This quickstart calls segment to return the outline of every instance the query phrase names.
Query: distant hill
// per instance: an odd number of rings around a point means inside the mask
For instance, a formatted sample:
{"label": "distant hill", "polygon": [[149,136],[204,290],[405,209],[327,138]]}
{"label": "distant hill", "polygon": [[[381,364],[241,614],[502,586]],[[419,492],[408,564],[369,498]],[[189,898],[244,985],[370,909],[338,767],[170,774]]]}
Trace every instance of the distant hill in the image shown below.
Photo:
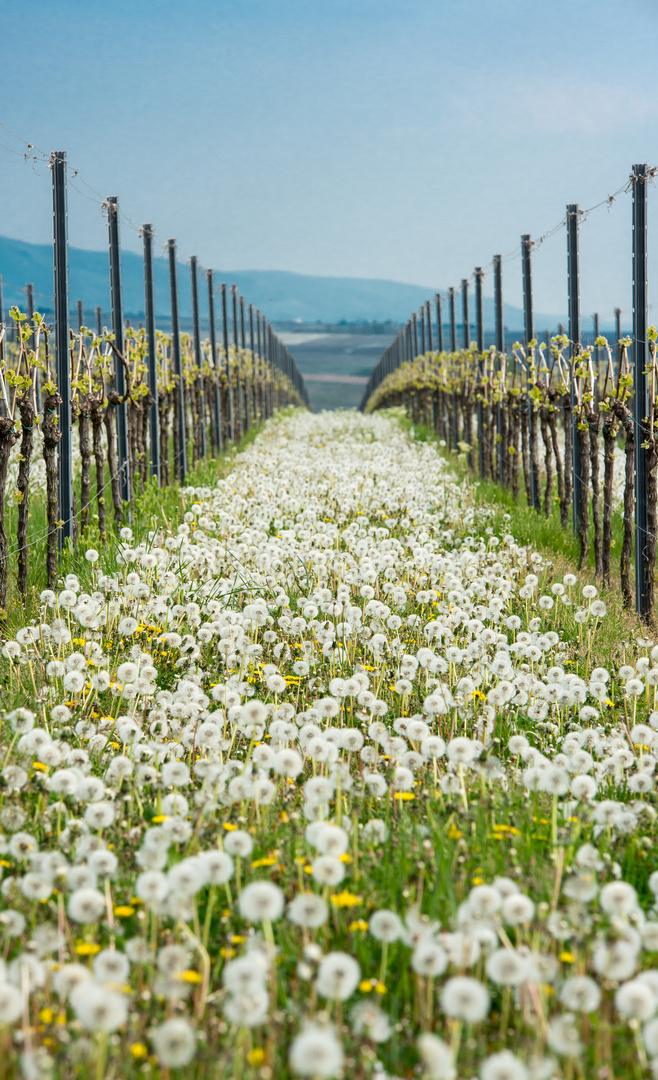
{"label": "distant hill", "polygon": [[[282,271],[236,271],[216,270],[215,281],[236,284],[244,296],[264,313],[271,322],[330,323],[365,323],[386,322],[401,323],[437,290],[431,286],[424,287],[386,280],[311,276]],[[34,283],[37,307],[45,311],[52,310],[52,249],[50,245],[32,244],[0,236],[0,272],[2,276],[5,313],[12,304],[25,305],[24,283]],[[71,247],[69,253],[71,310],[75,309],[76,300],[83,299],[87,322],[92,324],[94,308],[100,305],[107,314],[110,307],[108,257],[105,251],[89,251]],[[122,256],[123,303],[126,315],[138,320],[144,309],[143,269],[141,256],[125,251]],[[168,264],[164,257],[155,259],[155,289],[157,310],[164,319],[170,316]],[[179,264],[180,315],[191,318],[190,278],[188,265]],[[522,312],[517,308],[505,305],[505,324],[512,330],[519,330],[523,324]],[[537,330],[554,329],[565,317],[536,315]],[[493,299],[485,300],[485,323],[488,329],[494,329]],[[202,312],[206,310],[205,279],[200,288]],[[471,320],[475,321],[473,303],[471,298]],[[458,302],[458,321],[461,306]]]}

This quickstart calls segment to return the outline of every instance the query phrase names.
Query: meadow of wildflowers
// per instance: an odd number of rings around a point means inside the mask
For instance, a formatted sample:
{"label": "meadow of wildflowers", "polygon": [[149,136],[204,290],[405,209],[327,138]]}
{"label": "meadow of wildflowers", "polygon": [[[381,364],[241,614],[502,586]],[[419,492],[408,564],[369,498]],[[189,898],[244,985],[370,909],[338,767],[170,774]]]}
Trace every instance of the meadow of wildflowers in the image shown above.
{"label": "meadow of wildflowers", "polygon": [[618,618],[614,599],[506,535],[494,535],[491,509],[477,504],[433,446],[416,443],[389,415],[293,414],[270,422],[215,486],[185,488],[179,521],[164,518],[142,534],[123,528],[118,554],[89,550],[56,590],[42,592],[40,617],[7,633],[2,648],[3,705],[0,810],[0,1077],[184,1077],[250,1080],[425,1077],[429,1080],[607,1080],[658,1076],[658,868],[654,774],[658,752],[658,646]]}

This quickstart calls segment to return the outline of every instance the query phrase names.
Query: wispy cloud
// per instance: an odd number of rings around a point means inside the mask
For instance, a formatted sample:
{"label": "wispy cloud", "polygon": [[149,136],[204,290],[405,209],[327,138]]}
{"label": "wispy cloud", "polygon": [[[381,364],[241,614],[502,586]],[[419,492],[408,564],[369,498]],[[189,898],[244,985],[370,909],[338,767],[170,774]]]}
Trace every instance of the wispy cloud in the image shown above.
{"label": "wispy cloud", "polygon": [[536,72],[513,79],[493,76],[484,81],[479,79],[458,91],[451,90],[446,93],[446,102],[454,124],[467,124],[473,129],[495,129],[500,135],[519,136],[532,132],[533,136],[583,136],[598,138],[630,133],[658,119],[658,98],[649,94],[640,94],[625,85],[589,80],[585,77],[565,77]]}

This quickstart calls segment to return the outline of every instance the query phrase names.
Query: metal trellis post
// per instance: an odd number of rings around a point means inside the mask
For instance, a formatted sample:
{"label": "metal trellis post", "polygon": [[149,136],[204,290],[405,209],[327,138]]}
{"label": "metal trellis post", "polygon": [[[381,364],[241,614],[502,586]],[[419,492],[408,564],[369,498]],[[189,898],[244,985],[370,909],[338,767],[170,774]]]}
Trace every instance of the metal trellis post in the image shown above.
{"label": "metal trellis post", "polygon": [[240,365],[238,315],[238,296],[237,285],[231,284],[232,309],[233,329],[233,342],[235,354],[236,373],[235,386],[235,416],[236,424],[235,437],[240,438],[243,432],[242,423],[242,409],[240,379]]}
{"label": "metal trellis post", "polygon": [[437,346],[439,353],[444,352],[443,316],[442,309],[442,298],[440,292],[435,295],[437,326]]}
{"label": "metal trellis post", "polygon": [[205,388],[203,372],[203,364],[201,343],[198,285],[198,260],[196,256],[191,256],[190,261],[192,307],[193,321],[193,339],[195,362],[198,372],[197,376],[199,399],[201,438],[201,455],[204,459],[207,455],[207,433],[205,399]]}
{"label": "metal trellis post", "polygon": [[457,352],[457,338],[456,315],[455,287],[450,287],[448,291],[449,295],[450,332],[451,353]]}
{"label": "metal trellis post", "polygon": [[[243,391],[244,395],[244,416],[245,430],[249,430],[251,421],[250,410],[250,394],[249,375],[248,368],[245,362],[245,375]],[[241,338],[241,346],[244,354],[246,350],[245,304],[244,297],[240,295],[239,300],[240,316]]]}
{"label": "metal trellis post", "polygon": [[[502,273],[502,257],[499,253],[493,256],[494,286],[495,341],[498,369],[501,370],[501,358],[505,350],[503,290]],[[500,486],[504,483],[503,429],[502,385],[499,390],[499,399],[496,410],[498,455],[498,474]]]}
{"label": "metal trellis post", "polygon": [[461,285],[462,307],[462,340],[464,349],[468,351],[470,344],[470,325],[469,302],[469,283],[468,279],[462,279]]}
{"label": "metal trellis post", "polygon": [[650,436],[649,421],[651,407],[647,369],[649,358],[647,335],[648,319],[647,230],[647,164],[635,164],[632,171],[632,258],[633,280],[632,284],[633,304],[633,406],[635,429],[635,563],[636,605],[639,616],[645,616],[649,608],[649,590],[654,569],[647,564],[646,548],[647,540],[647,495],[646,442]]}
{"label": "metal trellis post", "polygon": [[153,225],[146,223],[142,227],[144,275],[145,315],[148,356],[148,383],[151,402],[149,409],[149,451],[151,476],[155,478],[158,485],[160,484],[160,453],[157,364],[154,283],[153,258]]}
{"label": "metal trellis post", "polygon": [[[36,341],[36,336],[34,332],[35,294],[34,283],[27,283],[25,287],[26,291],[26,302],[28,319],[32,332],[28,344],[34,350]],[[41,401],[41,371],[39,367],[35,367],[35,396],[37,413],[41,411],[40,405]]]}
{"label": "metal trellis post", "polygon": [[[524,325],[525,345],[529,355],[530,342],[535,340],[532,277],[532,239],[528,233],[521,236]],[[531,504],[536,510],[540,511],[539,484],[536,473],[534,457],[531,452],[530,457],[530,488]],[[531,447],[533,444],[535,417],[532,399],[527,394],[527,409],[528,431]],[[526,379],[530,371],[526,367]]]}
{"label": "metal trellis post", "polygon": [[[118,200],[117,196],[110,196],[107,200],[112,324],[115,348],[123,355],[124,347],[121,272],[119,233]],[[128,443],[127,408],[125,401],[126,387],[125,374],[122,361],[115,354],[115,389],[121,400],[116,407],[117,443],[117,459],[121,499],[128,502],[130,498],[129,448]]]}
{"label": "metal trellis post", "polygon": [[[483,374],[482,357],[484,350],[484,324],[483,301],[483,286],[484,270],[480,267],[476,267],[474,272],[475,280],[476,312],[476,340],[478,355],[478,373],[481,379]],[[484,423],[482,393],[482,389],[478,392],[477,411],[478,439],[478,464],[480,477],[484,479],[484,433],[483,429]]]}
{"label": "metal trellis post", "polygon": [[594,361],[596,376],[594,387],[597,403],[598,401],[600,370],[600,348],[596,343],[600,334],[600,321],[598,313],[594,313],[593,318],[594,352]]}
{"label": "metal trellis post", "polygon": [[222,320],[223,346],[225,355],[227,388],[227,437],[229,441],[233,441],[234,434],[233,423],[233,408],[231,378],[230,352],[229,339],[227,293],[227,287],[225,283],[220,284],[220,291],[222,307]]}
{"label": "metal trellis post", "polygon": [[566,210],[567,232],[568,302],[568,314],[569,318],[568,331],[571,348],[571,385],[570,389],[571,407],[572,441],[573,501],[573,532],[578,535],[582,489],[580,445],[578,434],[577,403],[575,371],[580,350],[581,333],[580,312],[579,247],[579,220],[580,212],[577,204],[568,204]]}
{"label": "metal trellis post", "polygon": [[181,346],[177,270],[176,243],[175,239],[169,239],[167,243],[169,264],[169,275],[171,307],[172,353],[174,364],[174,370],[177,380],[178,396],[179,453],[176,468],[178,479],[182,483],[187,475],[187,456],[185,410],[185,390],[183,372]]}
{"label": "metal trellis post", "polygon": [[221,452],[222,446],[221,402],[220,383],[221,370],[217,354],[216,329],[214,298],[214,272],[210,269],[206,271],[208,297],[209,331],[211,362],[215,373],[214,394],[214,417],[215,443],[217,451]]}
{"label": "metal trellis post", "polygon": [[617,357],[619,361],[621,354],[621,347],[619,343],[622,336],[622,327],[621,323],[622,309],[618,307],[614,311],[615,317],[616,338],[617,344]]}
{"label": "metal trellis post", "polygon": [[72,538],[73,476],[71,418],[71,384],[69,342],[68,255],[66,169],[66,152],[59,151],[52,154],[53,226],[54,250],[54,334],[58,391],[61,398],[59,409],[59,425],[62,436],[59,446],[58,465],[58,508],[61,527],[58,531],[58,547],[62,550],[66,539]]}

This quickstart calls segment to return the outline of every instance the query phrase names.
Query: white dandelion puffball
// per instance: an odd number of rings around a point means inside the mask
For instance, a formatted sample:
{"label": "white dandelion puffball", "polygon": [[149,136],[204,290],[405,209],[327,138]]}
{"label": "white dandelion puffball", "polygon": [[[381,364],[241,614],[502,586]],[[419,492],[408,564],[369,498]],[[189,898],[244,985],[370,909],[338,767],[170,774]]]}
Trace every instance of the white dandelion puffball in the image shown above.
{"label": "white dandelion puffball", "polygon": [[281,889],[273,883],[264,881],[257,881],[249,884],[242,889],[239,898],[239,906],[241,915],[249,922],[255,923],[275,921],[281,917],[284,907],[284,895]]}
{"label": "white dandelion puffball", "polygon": [[466,976],[456,976],[449,979],[444,985],[441,992],[441,1006],[446,1015],[452,1018],[462,1020],[468,1023],[477,1023],[482,1021],[488,1013],[490,1001],[489,993],[486,987],[476,979]]}
{"label": "white dandelion puffball", "polygon": [[322,997],[326,998],[343,1000],[351,996],[359,983],[360,975],[359,964],[348,954],[338,951],[327,954],[320,962],[316,984],[318,993]]}
{"label": "white dandelion puffball", "polygon": [[91,1031],[110,1032],[115,1031],[126,1022],[128,1013],[128,1001],[125,996],[105,986],[100,985],[91,980],[85,980],[71,993],[71,1003],[78,1019],[84,1027]]}
{"label": "white dandelion puffball", "polygon": [[78,888],[70,896],[67,907],[69,917],[72,921],[83,924],[97,922],[106,911],[106,900],[104,895],[93,887]]}
{"label": "white dandelion puffball", "polygon": [[430,1033],[423,1033],[418,1037],[417,1044],[419,1055],[423,1064],[425,1072],[429,1080],[455,1080],[454,1058],[452,1050],[442,1038]]}
{"label": "white dandelion puffball", "polygon": [[187,1020],[180,1018],[172,1018],[151,1031],[150,1035],[156,1055],[160,1064],[167,1068],[176,1068],[184,1066],[190,1063],[194,1056],[196,1048],[196,1035],[194,1030]]}
{"label": "white dandelion puffball", "polygon": [[489,1056],[482,1064],[479,1075],[481,1080],[528,1080],[529,1072],[525,1065],[509,1050],[503,1050]]}
{"label": "white dandelion puffball", "polygon": [[22,1014],[22,997],[19,989],[8,983],[2,982],[0,985],[0,1024],[10,1024],[17,1020]]}
{"label": "white dandelion puffball", "polygon": [[291,1070],[298,1075],[327,1080],[334,1077],[341,1071],[343,1063],[343,1050],[333,1027],[325,1027],[309,1022],[293,1040],[290,1048],[289,1059]]}
{"label": "white dandelion puffball", "polygon": [[302,927],[317,928],[325,923],[328,917],[328,906],[321,897],[314,893],[299,893],[288,906],[287,916],[290,921]]}

